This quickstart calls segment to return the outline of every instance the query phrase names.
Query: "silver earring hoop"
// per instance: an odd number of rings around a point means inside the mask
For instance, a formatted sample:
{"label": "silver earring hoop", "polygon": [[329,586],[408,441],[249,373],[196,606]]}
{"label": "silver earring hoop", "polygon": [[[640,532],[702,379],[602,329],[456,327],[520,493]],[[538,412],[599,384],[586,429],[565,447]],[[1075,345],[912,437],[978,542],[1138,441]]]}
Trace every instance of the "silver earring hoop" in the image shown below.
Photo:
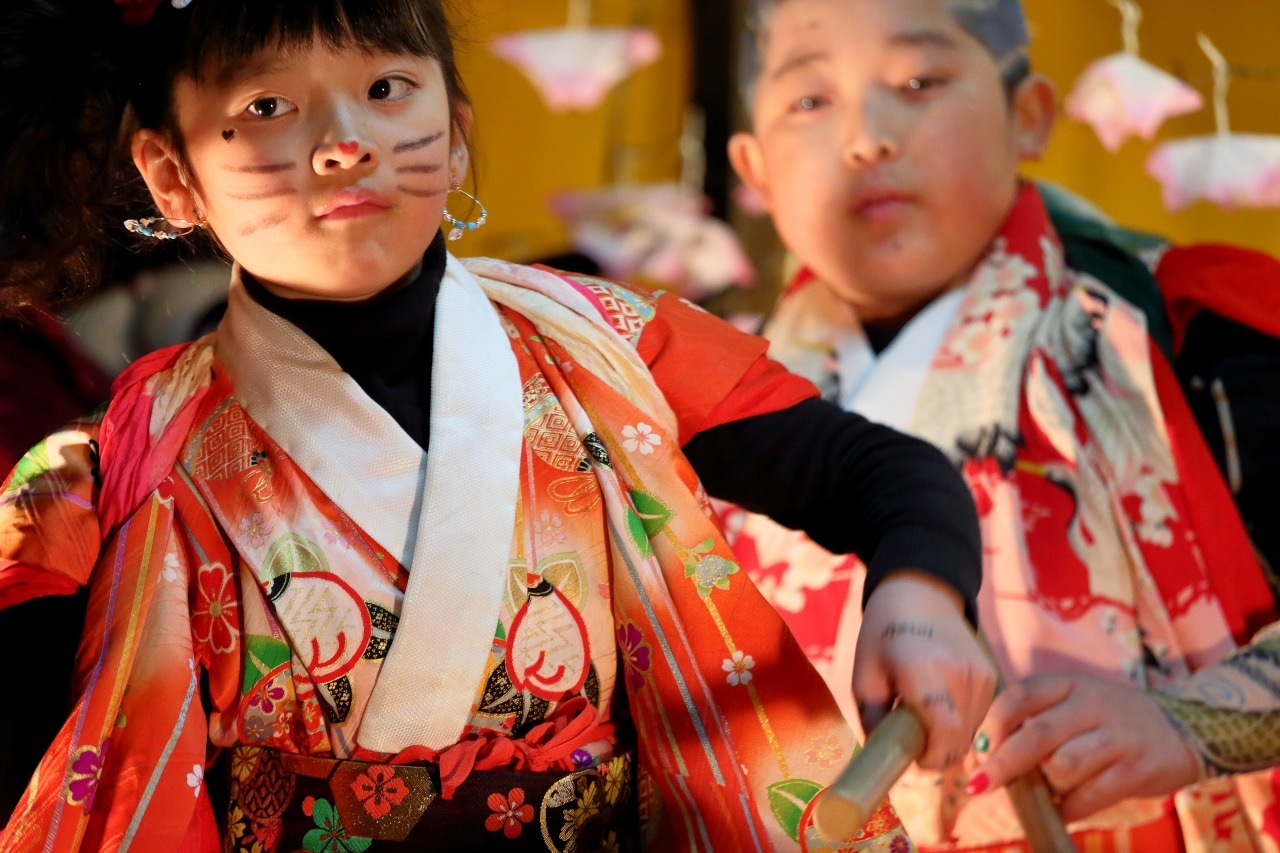
{"label": "silver earring hoop", "polygon": [[125,221],[124,225],[127,230],[145,237],[158,240],[172,240],[187,236],[197,229],[204,226],[203,220],[194,222],[177,218],[153,217],[136,220],[130,219]]}
{"label": "silver earring hoop", "polygon": [[474,220],[468,221],[456,219],[446,208],[442,215],[444,220],[450,224],[451,228],[448,234],[448,240],[455,241],[461,238],[464,233],[478,229],[487,222],[487,211],[477,198],[456,185],[450,188],[449,193],[460,193],[471,201],[480,211],[479,216]]}

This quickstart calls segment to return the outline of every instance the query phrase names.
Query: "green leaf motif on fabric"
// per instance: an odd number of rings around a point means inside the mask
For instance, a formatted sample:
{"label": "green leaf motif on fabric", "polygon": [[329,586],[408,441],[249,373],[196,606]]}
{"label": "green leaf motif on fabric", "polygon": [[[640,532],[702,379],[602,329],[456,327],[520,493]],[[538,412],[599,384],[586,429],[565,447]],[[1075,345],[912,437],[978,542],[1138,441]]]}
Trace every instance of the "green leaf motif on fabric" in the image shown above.
{"label": "green leaf motif on fabric", "polygon": [[640,517],[631,509],[627,507],[626,514],[628,530],[635,545],[642,557],[652,556],[653,552],[652,546],[649,541],[645,526]]}
{"label": "green leaf motif on fabric", "polygon": [[699,556],[693,556],[685,562],[685,576],[693,578],[699,593],[704,598],[709,597],[713,589],[730,590],[730,577],[740,571],[738,564],[717,554],[708,554]]}
{"label": "green leaf motif on fabric", "polygon": [[643,524],[646,535],[650,537],[657,535],[669,522],[673,514],[669,508],[651,495],[638,491],[631,491],[630,495],[637,514]]}
{"label": "green leaf motif on fabric", "polygon": [[49,464],[46,441],[42,441],[24,455],[17,463],[14,474],[7,491],[16,491],[49,471]]}
{"label": "green leaf motif on fabric", "polygon": [[709,553],[713,550],[715,542],[713,538],[708,538],[700,543],[692,549],[693,552],[703,554]]}
{"label": "green leaf motif on fabric", "polygon": [[806,807],[822,789],[821,785],[813,781],[802,779],[789,779],[770,785],[767,789],[769,803],[775,817],[792,840],[798,842],[801,820]]}
{"label": "green leaf motif on fabric", "polygon": [[372,846],[372,838],[349,836],[343,825],[336,808],[325,799],[315,799],[311,815],[317,827],[304,835],[303,842],[304,849],[310,853],[362,853]]}
{"label": "green leaf motif on fabric", "polygon": [[263,678],[270,672],[291,659],[290,647],[286,642],[271,637],[259,635],[246,635],[245,640],[245,663],[241,694],[246,694]]}

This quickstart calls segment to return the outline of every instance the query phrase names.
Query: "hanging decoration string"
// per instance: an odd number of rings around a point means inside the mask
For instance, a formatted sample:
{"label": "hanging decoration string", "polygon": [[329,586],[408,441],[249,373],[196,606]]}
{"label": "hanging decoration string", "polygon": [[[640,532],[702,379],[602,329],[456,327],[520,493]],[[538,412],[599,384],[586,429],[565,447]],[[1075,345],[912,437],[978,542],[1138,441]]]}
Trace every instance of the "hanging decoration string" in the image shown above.
{"label": "hanging decoration string", "polygon": [[1201,49],[1209,59],[1213,66],[1214,94],[1214,107],[1217,132],[1220,137],[1230,134],[1230,126],[1227,99],[1230,83],[1231,69],[1224,55],[1204,33],[1197,33],[1197,40]]}
{"label": "hanging decoration string", "polygon": [[569,0],[567,26],[572,29],[586,29],[590,23],[592,8],[592,0]]}
{"label": "hanging decoration string", "polygon": [[707,163],[705,140],[706,117],[704,111],[695,105],[690,105],[686,111],[683,130],[679,143],[682,164],[680,185],[684,193],[693,198],[698,198],[702,196],[705,183]]}
{"label": "hanging decoration string", "polygon": [[1118,9],[1122,16],[1122,30],[1125,52],[1135,56],[1139,55],[1140,51],[1139,32],[1143,14],[1142,10],[1134,0],[1107,0],[1110,4]]}

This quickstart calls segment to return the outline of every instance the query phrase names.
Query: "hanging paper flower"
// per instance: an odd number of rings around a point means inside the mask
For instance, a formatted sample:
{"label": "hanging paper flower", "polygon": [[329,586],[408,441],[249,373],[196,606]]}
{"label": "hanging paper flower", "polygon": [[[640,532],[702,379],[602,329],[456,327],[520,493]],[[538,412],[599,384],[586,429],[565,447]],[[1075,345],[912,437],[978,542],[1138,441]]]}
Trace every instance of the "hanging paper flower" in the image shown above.
{"label": "hanging paper flower", "polygon": [[1200,198],[1227,208],[1280,206],[1280,136],[1249,134],[1217,134],[1178,140],[1166,143],[1155,150],[1147,162],[1146,169],[1162,186],[1164,203],[1169,210],[1177,212]]}
{"label": "hanging paper flower", "polygon": [[1131,53],[1120,52],[1096,61],[1087,67],[1066,99],[1065,110],[1068,116],[1091,125],[1106,149],[1114,151],[1133,135],[1149,140],[1168,118],[1196,111],[1204,107],[1204,99],[1196,89]]}
{"label": "hanging paper flower", "polygon": [[734,286],[747,286],[755,281],[755,271],[734,231],[725,223],[707,214],[705,198],[674,183],[611,187],[594,192],[564,193],[552,199],[552,209],[568,222],[576,249],[596,261],[608,277],[626,280],[640,278],[671,289],[696,302]]}
{"label": "hanging paper flower", "polygon": [[644,28],[593,28],[573,26],[569,27],[526,31],[495,38],[491,45],[496,54],[519,68],[534,85],[552,111],[585,110],[598,106],[614,86],[636,69],[653,62],[662,54],[661,42],[651,30]]}
{"label": "hanging paper flower", "polygon": [[1280,136],[1231,133],[1227,99],[1232,70],[1226,58],[1205,34],[1199,33],[1196,39],[1213,66],[1216,134],[1173,141],[1160,146],[1148,159],[1147,171],[1161,183],[1166,206],[1174,212],[1198,199],[1204,199],[1227,208],[1280,206]]}
{"label": "hanging paper flower", "polygon": [[[143,24],[150,20],[161,0],[115,0],[115,4],[123,6],[123,19],[125,24],[134,26]],[[171,5],[177,9],[186,8],[192,0],[171,0]]]}

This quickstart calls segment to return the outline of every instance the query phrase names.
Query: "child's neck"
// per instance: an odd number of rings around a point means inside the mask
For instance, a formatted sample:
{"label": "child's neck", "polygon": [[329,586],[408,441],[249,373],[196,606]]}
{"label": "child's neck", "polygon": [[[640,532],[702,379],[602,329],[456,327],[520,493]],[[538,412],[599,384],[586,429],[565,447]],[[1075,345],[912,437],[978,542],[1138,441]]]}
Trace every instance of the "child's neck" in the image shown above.
{"label": "child's neck", "polygon": [[328,295],[275,282],[255,276],[247,270],[243,270],[244,275],[252,276],[255,281],[271,294],[284,300],[344,303],[362,303],[377,299],[400,290],[419,276],[424,266],[420,258],[409,270],[386,285],[359,291],[353,295]]}
{"label": "child's neck", "polygon": [[842,297],[857,317],[860,324],[866,329],[896,330],[900,330],[910,323],[916,316],[945,295],[965,287],[969,282],[974,268],[970,268],[964,273],[930,290],[926,298],[896,302],[881,301],[875,302],[862,302]]}

